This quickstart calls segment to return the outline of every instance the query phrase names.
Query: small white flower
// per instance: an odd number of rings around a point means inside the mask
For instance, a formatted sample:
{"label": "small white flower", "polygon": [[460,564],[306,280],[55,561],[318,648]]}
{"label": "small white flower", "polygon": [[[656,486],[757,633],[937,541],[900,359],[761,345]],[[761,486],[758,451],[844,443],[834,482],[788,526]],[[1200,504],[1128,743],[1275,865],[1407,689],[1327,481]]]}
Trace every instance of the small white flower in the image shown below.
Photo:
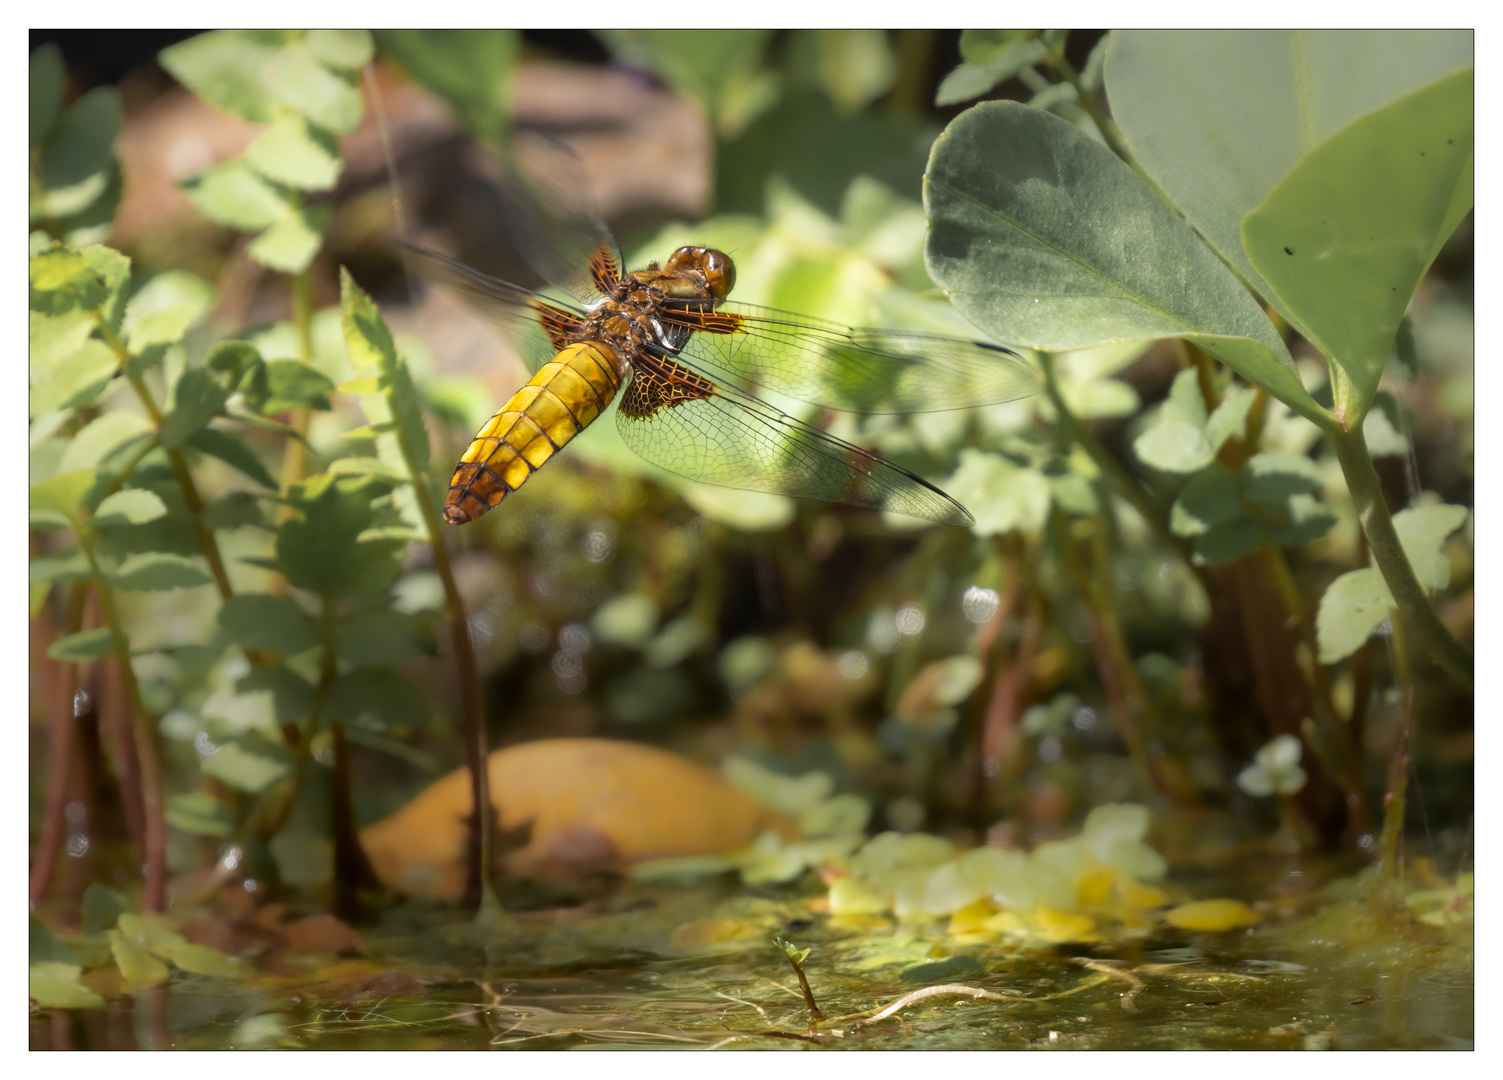
{"label": "small white flower", "polygon": [[1256,752],[1254,763],[1239,774],[1237,784],[1247,795],[1266,796],[1276,793],[1288,795],[1300,791],[1308,777],[1299,764],[1302,752],[1301,742],[1295,735],[1285,734],[1274,739]]}

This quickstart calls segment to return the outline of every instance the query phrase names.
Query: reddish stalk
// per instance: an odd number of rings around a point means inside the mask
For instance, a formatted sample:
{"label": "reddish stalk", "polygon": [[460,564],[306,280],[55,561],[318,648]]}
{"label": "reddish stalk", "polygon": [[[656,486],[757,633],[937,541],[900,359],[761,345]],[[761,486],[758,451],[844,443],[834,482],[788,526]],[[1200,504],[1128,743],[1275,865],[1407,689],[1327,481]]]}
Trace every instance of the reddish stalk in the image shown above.
{"label": "reddish stalk", "polygon": [[[63,841],[68,779],[72,769],[75,730],[74,703],[78,682],[78,664],[59,662],[49,704],[48,735],[49,770],[44,808],[29,885],[29,903],[32,910],[40,905],[47,893]],[[73,586],[70,592],[62,636],[76,632],[82,627],[87,584],[81,583]]]}

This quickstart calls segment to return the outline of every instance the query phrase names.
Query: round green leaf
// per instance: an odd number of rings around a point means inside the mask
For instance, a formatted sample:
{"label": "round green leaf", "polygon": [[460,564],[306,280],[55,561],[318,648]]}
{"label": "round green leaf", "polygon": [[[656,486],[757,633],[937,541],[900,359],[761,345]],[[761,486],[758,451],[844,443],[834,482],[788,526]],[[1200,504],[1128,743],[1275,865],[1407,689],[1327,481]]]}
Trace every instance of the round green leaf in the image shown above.
{"label": "round green leaf", "polygon": [[1389,616],[1394,606],[1392,596],[1380,572],[1370,567],[1345,573],[1332,582],[1322,597],[1317,611],[1316,626],[1319,659],[1322,664],[1332,664],[1354,653]]}
{"label": "round green leaf", "polygon": [[1156,422],[1147,428],[1133,443],[1134,452],[1145,464],[1165,472],[1176,473],[1193,473],[1211,463],[1215,457],[1214,451],[1207,441],[1202,428],[1178,418],[1161,413]]}
{"label": "round green leaf", "polygon": [[1446,538],[1466,523],[1469,512],[1464,506],[1436,504],[1407,509],[1394,515],[1393,524],[1406,554],[1420,582],[1428,588],[1443,589],[1450,581],[1450,562],[1440,550]]}
{"label": "round green leaf", "polygon": [[1474,153],[1473,72],[1468,68],[1360,119],[1315,148],[1243,219],[1241,236],[1249,258],[1277,301],[1332,364],[1337,410],[1351,423],[1367,413],[1401,320],[1418,284],[1443,244],[1472,206]]}
{"label": "round green leaf", "polygon": [[225,603],[219,612],[219,623],[232,640],[244,647],[280,655],[292,655],[317,645],[320,639],[318,628],[314,621],[291,597],[285,595],[239,594]]}
{"label": "round green leaf", "polygon": [[1473,63],[1472,31],[1236,31],[1113,31],[1106,54],[1105,82],[1114,118],[1134,156],[1217,252],[1267,298],[1275,299],[1242,248],[1242,221],[1312,149],[1358,119]]}
{"label": "round green leaf", "polygon": [[1011,102],[986,102],[961,114],[934,144],[925,181],[925,204],[930,222],[925,265],[965,317],[1001,341],[1058,352],[1112,342],[1171,337],[1187,338],[1310,417],[1322,415],[1301,384],[1281,338],[1251,296],[1186,223],[1116,156],[1063,119]]}

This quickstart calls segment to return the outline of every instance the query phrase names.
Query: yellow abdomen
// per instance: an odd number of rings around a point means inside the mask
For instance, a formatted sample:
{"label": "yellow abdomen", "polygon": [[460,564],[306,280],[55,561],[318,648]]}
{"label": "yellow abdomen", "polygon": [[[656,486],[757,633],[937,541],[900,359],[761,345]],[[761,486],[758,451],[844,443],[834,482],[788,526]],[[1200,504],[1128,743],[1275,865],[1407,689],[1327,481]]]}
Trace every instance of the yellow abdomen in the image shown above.
{"label": "yellow abdomen", "polygon": [[451,524],[463,524],[483,514],[520,486],[560,448],[602,413],[617,393],[624,370],[622,362],[608,347],[594,343],[576,343],[565,348],[526,384],[477,433],[456,467],[445,501],[444,519]]}

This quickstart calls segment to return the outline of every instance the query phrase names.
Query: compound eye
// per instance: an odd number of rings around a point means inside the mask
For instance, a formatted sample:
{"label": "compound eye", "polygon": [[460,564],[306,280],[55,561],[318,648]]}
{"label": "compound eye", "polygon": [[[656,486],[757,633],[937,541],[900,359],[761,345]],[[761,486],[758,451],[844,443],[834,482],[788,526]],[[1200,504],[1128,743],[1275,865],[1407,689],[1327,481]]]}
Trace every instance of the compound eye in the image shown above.
{"label": "compound eye", "polygon": [[690,246],[683,246],[673,252],[664,265],[664,272],[675,273],[699,267],[700,255],[703,249]]}
{"label": "compound eye", "polygon": [[724,299],[734,288],[736,277],[734,264],[730,257],[719,250],[705,248],[701,257],[701,268],[713,295],[718,299]]}

